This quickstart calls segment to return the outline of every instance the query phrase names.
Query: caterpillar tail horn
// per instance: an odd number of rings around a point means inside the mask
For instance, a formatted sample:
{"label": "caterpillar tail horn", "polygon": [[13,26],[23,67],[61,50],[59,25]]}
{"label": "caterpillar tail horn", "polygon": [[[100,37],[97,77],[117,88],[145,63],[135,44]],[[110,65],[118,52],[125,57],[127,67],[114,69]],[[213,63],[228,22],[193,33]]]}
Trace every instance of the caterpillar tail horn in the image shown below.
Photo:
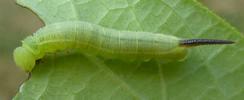
{"label": "caterpillar tail horn", "polygon": [[210,39],[188,39],[186,40],[180,40],[180,44],[178,45],[185,47],[193,47],[203,45],[211,45],[226,44],[231,44],[235,43],[235,42],[228,40],[224,40]]}

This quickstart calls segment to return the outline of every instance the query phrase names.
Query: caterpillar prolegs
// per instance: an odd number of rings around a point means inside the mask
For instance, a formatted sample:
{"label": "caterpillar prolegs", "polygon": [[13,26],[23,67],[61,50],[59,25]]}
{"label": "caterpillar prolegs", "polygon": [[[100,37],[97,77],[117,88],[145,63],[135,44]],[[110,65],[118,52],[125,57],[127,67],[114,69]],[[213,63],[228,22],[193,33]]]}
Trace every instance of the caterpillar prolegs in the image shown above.
{"label": "caterpillar prolegs", "polygon": [[46,53],[51,53],[60,50],[76,49],[81,52],[86,52],[92,54],[101,56],[107,58],[130,59],[137,59],[141,60],[150,59],[156,59],[174,61],[181,60],[186,56],[188,47],[193,46],[209,44],[229,44],[233,43],[232,41],[222,40],[200,39],[194,39],[184,40],[180,38],[173,36],[156,33],[145,32],[141,32],[121,31],[104,27],[86,22],[78,21],[74,21],[70,22],[62,22],[49,25],[46,26],[37,31],[33,36],[28,37],[22,41],[22,47],[17,47],[14,51],[14,59],[17,65],[29,73],[35,65],[35,61],[42,58]]}

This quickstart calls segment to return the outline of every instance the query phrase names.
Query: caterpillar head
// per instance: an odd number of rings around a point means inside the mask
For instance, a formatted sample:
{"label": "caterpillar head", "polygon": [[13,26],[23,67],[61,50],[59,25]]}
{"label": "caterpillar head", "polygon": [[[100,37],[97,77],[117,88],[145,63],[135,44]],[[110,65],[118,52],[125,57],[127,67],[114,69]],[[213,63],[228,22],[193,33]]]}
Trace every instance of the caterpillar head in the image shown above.
{"label": "caterpillar head", "polygon": [[18,66],[27,72],[30,72],[33,68],[35,65],[35,59],[36,61],[35,57],[32,52],[27,49],[23,47],[17,47],[14,51],[14,55],[13,53],[14,59],[15,61],[17,66]]}

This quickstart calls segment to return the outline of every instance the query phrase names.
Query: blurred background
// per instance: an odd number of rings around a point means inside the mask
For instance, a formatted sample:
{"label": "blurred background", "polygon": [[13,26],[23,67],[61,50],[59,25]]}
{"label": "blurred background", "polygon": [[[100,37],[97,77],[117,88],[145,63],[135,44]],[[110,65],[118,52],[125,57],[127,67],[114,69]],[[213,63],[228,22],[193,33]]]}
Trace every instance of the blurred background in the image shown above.
{"label": "blurred background", "polygon": [[[13,49],[20,45],[21,45],[21,40],[25,37],[31,34],[43,26],[43,24],[39,18],[31,11],[16,4],[14,0],[0,0],[0,100],[9,100],[15,95],[18,90],[18,89],[22,82],[26,79],[27,75],[27,74],[15,66],[12,56]],[[235,27],[242,32],[244,32],[244,10],[243,12],[244,6],[244,0],[198,0],[201,2],[210,9],[226,20]]]}

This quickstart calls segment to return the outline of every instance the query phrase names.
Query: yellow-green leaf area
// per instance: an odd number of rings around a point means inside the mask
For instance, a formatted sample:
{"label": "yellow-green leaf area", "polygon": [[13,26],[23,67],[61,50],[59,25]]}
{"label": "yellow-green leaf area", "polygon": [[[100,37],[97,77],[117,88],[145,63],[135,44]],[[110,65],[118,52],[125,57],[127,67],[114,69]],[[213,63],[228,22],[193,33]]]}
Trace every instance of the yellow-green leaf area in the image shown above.
{"label": "yellow-green leaf area", "polygon": [[202,5],[197,0],[18,0],[17,3],[32,10],[42,19],[45,24],[49,24],[64,21],[76,20],[85,21],[120,30],[155,32],[174,35],[183,38],[208,38],[234,40],[236,43],[232,45],[212,46],[204,46],[190,49],[186,60],[182,62],[160,63],[152,60],[147,62],[124,62],[116,59],[106,60],[97,57],[93,55],[75,53],[74,51],[51,54],[43,58],[41,63],[36,66],[32,73],[32,77],[23,84],[14,100],[35,100],[39,99],[44,100],[244,100],[244,94],[244,64],[243,60],[244,56],[244,36],[222,19],[214,14]]}

